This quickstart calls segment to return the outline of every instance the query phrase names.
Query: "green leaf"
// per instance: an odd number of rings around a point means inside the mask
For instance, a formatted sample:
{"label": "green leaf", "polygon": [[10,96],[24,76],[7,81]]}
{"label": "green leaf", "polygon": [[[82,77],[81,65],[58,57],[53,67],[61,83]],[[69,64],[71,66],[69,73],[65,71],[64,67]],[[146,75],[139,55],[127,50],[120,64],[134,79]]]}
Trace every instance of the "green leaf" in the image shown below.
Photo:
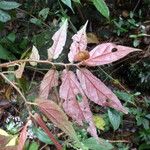
{"label": "green leaf", "polygon": [[42,20],[46,20],[47,17],[49,12],[49,8],[46,8],[42,9],[39,13],[39,17],[43,18],[42,19]]}
{"label": "green leaf", "polygon": [[103,139],[99,139],[99,143],[96,139],[92,137],[90,138],[89,138],[84,141],[83,140],[83,144],[91,150],[109,150],[113,149],[113,147],[110,143]]}
{"label": "green leaf", "polygon": [[28,150],[38,150],[39,146],[40,145],[36,142],[32,142],[29,147]]}
{"label": "green leaf", "polygon": [[18,2],[8,1],[10,2],[6,1],[0,1],[0,9],[7,10],[9,10],[17,8],[22,4],[16,3]]}
{"label": "green leaf", "polygon": [[34,134],[38,139],[44,143],[49,144],[51,144],[52,146],[53,143],[47,135],[42,129],[38,128],[35,128],[35,126],[32,130]]}
{"label": "green leaf", "polygon": [[101,14],[108,19],[109,19],[110,13],[108,8],[104,0],[93,0],[93,3],[94,5]]}
{"label": "green leaf", "polygon": [[7,60],[14,60],[15,58],[15,56],[9,52],[9,51],[2,47],[2,45],[0,45],[0,59]]}
{"label": "green leaf", "polygon": [[112,109],[108,109],[108,115],[110,122],[112,125],[114,130],[117,130],[119,127],[121,122],[121,118],[119,113],[116,111]]}
{"label": "green leaf", "polygon": [[35,18],[31,18],[30,21],[32,23],[36,25],[41,26],[42,25],[42,21],[39,19]]}
{"label": "green leaf", "polygon": [[16,36],[14,32],[13,32],[9,34],[8,33],[7,39],[12,42],[14,42],[16,38]]}
{"label": "green leaf", "polygon": [[0,21],[2,22],[6,22],[10,20],[11,18],[11,17],[8,13],[1,10],[0,11]]}
{"label": "green leaf", "polygon": [[71,0],[60,0],[67,6],[74,12],[72,6]]}

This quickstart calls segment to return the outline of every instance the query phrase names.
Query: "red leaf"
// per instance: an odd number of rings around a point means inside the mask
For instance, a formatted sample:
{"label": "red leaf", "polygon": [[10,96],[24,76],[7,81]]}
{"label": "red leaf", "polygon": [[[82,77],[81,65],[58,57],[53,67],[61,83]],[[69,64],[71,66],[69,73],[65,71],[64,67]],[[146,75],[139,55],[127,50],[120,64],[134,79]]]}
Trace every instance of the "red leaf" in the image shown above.
{"label": "red leaf", "polygon": [[[89,106],[88,101],[81,88],[78,81],[77,80],[75,74],[71,71],[64,70],[63,72],[62,79],[62,84],[60,87],[60,97],[64,100],[64,104],[63,105],[64,109],[67,114],[78,122],[78,123],[82,125],[82,121],[86,121],[89,125],[88,131],[92,134],[91,135],[97,138],[98,138],[96,131],[96,129],[93,123],[92,113],[91,112]],[[80,98],[77,98],[78,97]]]}
{"label": "red leaf", "polygon": [[65,44],[66,40],[67,33],[68,23],[66,19],[64,23],[59,30],[54,34],[52,38],[54,42],[52,46],[48,49],[48,57],[51,61],[52,57],[53,59],[57,59],[61,53]]}
{"label": "red leaf", "polygon": [[47,127],[44,122],[41,118],[40,115],[36,114],[35,113],[34,118],[41,127],[47,134],[52,141],[55,145],[57,148],[57,150],[62,150],[62,146],[59,144],[53,135]]}
{"label": "red leaf", "polygon": [[59,85],[58,84],[58,71],[53,69],[50,69],[45,75],[41,83],[40,88],[39,97],[42,98],[47,99],[50,91],[52,87]]}
{"label": "red leaf", "polygon": [[68,119],[64,112],[61,109],[57,104],[50,100],[38,99],[36,99],[36,102],[40,110],[43,114],[47,116],[47,118],[51,121],[58,127],[68,135],[75,140],[78,141],[76,135],[75,131],[74,130],[70,121],[68,121]]}
{"label": "red leaf", "polygon": [[82,88],[89,99],[94,102],[100,105],[104,106],[108,106],[116,109],[125,113],[127,113],[127,111],[121,104],[119,100],[113,92],[104,85],[104,83],[103,83],[88,70],[86,69],[79,69],[81,70],[77,70],[77,75],[80,81]]}
{"label": "red leaf", "polygon": [[136,51],[140,51],[141,50],[129,47],[118,45],[117,45],[110,43],[103,43],[105,44],[101,44],[97,46],[92,50],[90,52],[90,58],[84,61],[84,64],[90,66],[95,66],[107,64],[111,63],[120,59],[132,52]]}
{"label": "red leaf", "polygon": [[27,128],[29,125],[30,123],[30,119],[23,128],[20,134],[18,142],[19,143],[17,147],[17,150],[23,150],[24,145],[27,138]]}
{"label": "red leaf", "polygon": [[84,26],[76,33],[78,34],[76,34],[72,37],[73,41],[72,45],[71,43],[70,51],[68,55],[69,61],[71,62],[75,61],[74,60],[75,55],[82,51],[85,51],[87,46],[87,40],[86,31],[87,23],[89,22],[86,22]]}

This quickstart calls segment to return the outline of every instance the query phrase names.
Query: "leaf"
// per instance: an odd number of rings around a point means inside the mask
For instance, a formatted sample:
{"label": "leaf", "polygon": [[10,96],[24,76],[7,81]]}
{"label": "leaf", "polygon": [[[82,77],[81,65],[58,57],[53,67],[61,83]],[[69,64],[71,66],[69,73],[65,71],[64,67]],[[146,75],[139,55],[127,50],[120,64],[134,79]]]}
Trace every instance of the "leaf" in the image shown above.
{"label": "leaf", "polygon": [[98,138],[95,126],[94,126],[92,114],[89,107],[88,101],[81,88],[74,73],[71,71],[64,70],[62,76],[62,84],[61,84],[59,93],[61,98],[64,100],[63,107],[66,113],[75,120],[76,120],[78,124],[83,125],[83,121],[87,122],[89,126],[88,128],[88,132],[93,136],[96,138]]}
{"label": "leaf", "polygon": [[40,115],[36,114],[35,113],[34,118],[41,127],[46,133],[48,136],[53,142],[58,150],[62,150],[62,147],[57,141],[54,137],[53,135],[47,127],[45,123],[41,118]]}
{"label": "leaf", "polygon": [[61,109],[57,104],[50,100],[38,99],[36,99],[36,102],[41,112],[51,121],[59,128],[63,131],[69,136],[73,139],[77,141],[78,141],[77,138],[76,134],[74,130],[70,121],[68,121],[68,119],[64,112]]}
{"label": "leaf", "polygon": [[15,146],[17,141],[18,135],[14,135],[8,143],[7,143],[6,147],[9,146]]}
{"label": "leaf", "polygon": [[8,61],[13,60],[15,59],[15,56],[6,49],[2,47],[4,46],[0,45],[0,59],[6,60],[10,60]]}
{"label": "leaf", "polygon": [[70,62],[72,62],[76,59],[74,58],[79,52],[84,51],[85,51],[87,46],[87,42],[86,29],[88,22],[88,20],[83,27],[76,33],[78,34],[76,34],[72,37],[73,43],[71,44],[70,51],[68,55],[68,58]]}
{"label": "leaf", "polygon": [[35,126],[32,130],[35,136],[41,141],[46,144],[51,144],[52,146],[53,143],[48,136],[42,129],[38,128],[35,128]]}
{"label": "leaf", "polygon": [[16,36],[14,32],[11,32],[11,33],[7,35],[7,39],[11,41],[12,42],[14,42],[16,38]]}
{"label": "leaf", "polygon": [[93,0],[93,3],[94,5],[101,14],[108,19],[109,19],[110,13],[108,8],[104,0]]}
{"label": "leaf", "polygon": [[74,12],[72,7],[71,0],[60,0],[67,6]]}
{"label": "leaf", "polygon": [[[29,59],[38,61],[40,58],[37,48],[33,45],[32,52]],[[28,62],[33,66],[36,66],[37,64],[37,62],[30,62],[32,61]]]}
{"label": "leaf", "polygon": [[7,10],[9,10],[17,8],[20,6],[22,5],[16,2],[10,1],[11,2],[5,1],[0,1],[0,9]]}
{"label": "leaf", "polygon": [[24,145],[27,138],[27,127],[30,125],[31,121],[32,120],[28,120],[28,121],[23,128],[21,132],[19,137],[18,142],[19,143],[17,147],[17,150],[23,150]]}
{"label": "leaf", "polygon": [[58,76],[58,71],[54,69],[50,69],[45,75],[40,85],[40,89],[39,94],[40,98],[42,98],[47,99],[50,91],[52,87],[59,85],[58,84],[58,78],[59,74]]}
{"label": "leaf", "polygon": [[6,146],[5,145],[9,142],[10,138],[9,136],[0,135],[0,149],[3,149],[1,148]]}
{"label": "leaf", "polygon": [[104,85],[104,83],[103,83],[88,70],[86,69],[79,69],[81,70],[77,70],[77,75],[79,80],[81,84],[81,86],[83,90],[89,99],[97,104],[104,106],[108,106],[116,109],[125,113],[127,113],[127,111],[121,104],[119,100],[113,92]]}
{"label": "leaf", "polygon": [[9,136],[9,135],[5,130],[1,129],[0,130],[0,135],[5,136]]}
{"label": "leaf", "polygon": [[21,63],[19,66],[19,67],[14,73],[16,77],[16,78],[20,79],[21,78],[24,71],[24,70],[26,63],[24,62],[25,63]]}
{"label": "leaf", "polygon": [[11,17],[8,13],[1,10],[0,11],[0,22],[4,22],[4,23],[12,19],[11,18]]}
{"label": "leaf", "polygon": [[92,138],[89,138],[84,141],[83,140],[83,144],[89,148],[91,150],[109,150],[113,149],[113,147],[110,143],[103,139],[99,139],[98,142],[95,138],[91,137]]}
{"label": "leaf", "polygon": [[119,113],[117,111],[110,109],[112,110],[108,109],[108,113],[109,119],[112,125],[114,130],[117,130],[119,127],[121,122],[121,118]]}
{"label": "leaf", "polygon": [[141,50],[129,47],[118,45],[116,45],[112,43],[105,43],[101,44],[97,46],[92,50],[90,52],[90,58],[84,61],[84,64],[90,66],[95,66],[107,64],[111,63],[120,59],[132,52],[136,51],[140,51]]}
{"label": "leaf", "polygon": [[31,18],[30,21],[32,23],[38,26],[42,26],[42,21],[39,19],[35,18]]}
{"label": "leaf", "polygon": [[42,20],[46,20],[47,17],[49,12],[49,8],[43,8],[39,13],[39,17],[42,17]]}
{"label": "leaf", "polygon": [[30,145],[28,150],[38,150],[39,146],[40,145],[36,142],[32,142]]}
{"label": "leaf", "polygon": [[54,34],[52,38],[53,40],[54,41],[52,46],[47,50],[48,52],[48,58],[50,61],[53,57],[53,59],[57,59],[61,53],[65,44],[67,35],[68,22],[67,19],[66,19],[60,29]]}
{"label": "leaf", "polygon": [[105,123],[104,119],[100,116],[98,115],[94,115],[93,118],[94,123],[98,129],[104,130]]}

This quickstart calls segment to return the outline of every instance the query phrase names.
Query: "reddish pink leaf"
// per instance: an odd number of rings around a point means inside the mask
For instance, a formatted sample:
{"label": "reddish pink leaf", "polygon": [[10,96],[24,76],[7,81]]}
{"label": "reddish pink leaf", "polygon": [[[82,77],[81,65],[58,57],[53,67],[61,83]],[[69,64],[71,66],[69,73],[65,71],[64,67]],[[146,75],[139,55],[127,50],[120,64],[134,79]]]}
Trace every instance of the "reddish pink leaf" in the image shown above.
{"label": "reddish pink leaf", "polygon": [[72,45],[71,43],[70,51],[68,55],[69,61],[72,62],[74,61],[74,58],[76,54],[82,51],[85,51],[87,46],[87,40],[86,31],[87,23],[89,22],[86,22],[84,26],[76,33],[78,34],[76,34],[72,37],[73,41]]}
{"label": "reddish pink leaf", "polygon": [[90,52],[90,58],[84,61],[84,64],[90,66],[95,66],[107,64],[111,63],[120,59],[132,52],[136,51],[140,51],[141,50],[129,47],[118,45],[117,45],[110,43],[103,43],[105,44],[101,44],[97,46],[91,51]]}
{"label": "reddish pink leaf", "polygon": [[68,23],[66,19],[64,23],[59,30],[54,34],[52,38],[54,42],[52,46],[48,49],[48,57],[51,61],[52,57],[53,59],[57,59],[61,53],[65,44],[66,40],[67,33]]}
{"label": "reddish pink leaf", "polygon": [[57,150],[62,150],[62,147],[57,141],[53,135],[47,127],[45,123],[41,118],[40,115],[36,114],[35,113],[34,118],[41,127],[46,133],[55,145],[57,148]]}
{"label": "reddish pink leaf", "polygon": [[100,105],[104,106],[108,106],[116,109],[125,113],[127,113],[127,111],[121,104],[119,100],[113,92],[104,85],[104,83],[103,83],[88,70],[86,69],[79,69],[81,70],[77,70],[77,75],[80,81],[82,88],[89,99],[94,102]]}
{"label": "reddish pink leaf", "polygon": [[71,71],[64,70],[63,72],[62,79],[62,84],[60,87],[60,96],[64,101],[64,102],[63,106],[65,111],[68,115],[74,119],[80,124],[82,125],[82,121],[86,121],[89,125],[88,130],[91,134],[93,136],[97,138],[98,138],[96,131],[96,129],[93,123],[92,113],[91,112],[89,106],[88,101],[81,88],[78,81],[77,80],[75,74]]}
{"label": "reddish pink leaf", "polygon": [[41,83],[40,88],[39,97],[42,98],[47,99],[50,91],[52,87],[59,85],[58,84],[58,71],[53,69],[50,69],[45,75]]}
{"label": "reddish pink leaf", "polygon": [[23,150],[24,145],[27,138],[27,128],[29,125],[30,123],[30,119],[23,128],[20,134],[18,142],[17,150]]}
{"label": "reddish pink leaf", "polygon": [[78,138],[77,140],[76,134],[74,130],[70,121],[68,121],[68,119],[66,115],[57,104],[50,100],[38,99],[36,99],[36,102],[40,110],[43,114],[47,116],[47,118],[51,121],[58,127],[68,135],[75,140],[78,141]]}

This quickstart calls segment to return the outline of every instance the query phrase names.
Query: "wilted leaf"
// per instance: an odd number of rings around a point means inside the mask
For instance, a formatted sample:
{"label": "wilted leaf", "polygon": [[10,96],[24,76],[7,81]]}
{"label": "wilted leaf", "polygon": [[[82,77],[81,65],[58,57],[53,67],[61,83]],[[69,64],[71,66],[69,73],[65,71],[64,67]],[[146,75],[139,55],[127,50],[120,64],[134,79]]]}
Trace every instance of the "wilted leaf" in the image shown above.
{"label": "wilted leaf", "polygon": [[98,44],[99,42],[99,40],[97,36],[95,35],[97,34],[91,33],[87,33],[87,43],[89,43]]}
{"label": "wilted leaf", "polygon": [[61,53],[65,44],[66,40],[67,33],[68,23],[67,18],[59,30],[54,34],[52,38],[53,40],[53,45],[47,50],[48,52],[48,58],[49,60],[53,59],[57,59]]}
{"label": "wilted leaf", "polygon": [[17,150],[23,150],[24,145],[27,138],[27,128],[30,124],[31,120],[29,120],[25,125],[22,130],[19,137],[18,142]]}
{"label": "wilted leaf", "polygon": [[116,130],[119,128],[121,122],[121,118],[119,113],[114,110],[112,110],[108,109],[108,113],[109,119],[115,131]]}
{"label": "wilted leaf", "polygon": [[50,69],[45,75],[42,81],[40,86],[40,90],[39,94],[40,98],[42,98],[47,99],[50,91],[52,87],[59,85],[58,84],[58,71],[53,69]]}
{"label": "wilted leaf", "polygon": [[94,123],[97,128],[103,130],[104,130],[105,123],[104,119],[100,116],[98,115],[94,115],[93,118]]}
{"label": "wilted leaf", "polygon": [[86,22],[84,26],[76,33],[78,34],[76,34],[72,37],[73,43],[71,44],[70,51],[68,55],[68,58],[70,62],[73,62],[74,60],[75,54],[76,56],[79,52],[84,51],[86,50],[87,44],[87,40],[86,31],[87,23],[89,22]]}
{"label": "wilted leaf", "polygon": [[90,58],[84,61],[84,64],[90,66],[95,66],[107,64],[111,63],[120,59],[132,52],[136,51],[140,51],[141,50],[129,47],[118,45],[116,45],[112,43],[103,43],[105,44],[101,44],[97,46],[92,50],[90,52]]}
{"label": "wilted leaf", "polygon": [[42,113],[46,115],[49,120],[51,121],[58,127],[68,135],[72,138],[77,141],[76,133],[75,132],[70,121],[68,121],[68,119],[64,112],[61,109],[57,104],[50,100],[38,99],[36,99],[36,102],[38,106]]}
{"label": "wilted leaf", "polygon": [[5,136],[9,136],[9,135],[5,130],[1,129],[0,130],[0,135]]}
{"label": "wilted leaf", "polygon": [[104,85],[104,83],[103,83],[88,70],[86,69],[79,69],[81,70],[77,70],[77,75],[80,81],[81,85],[82,88],[89,99],[94,102],[100,105],[104,106],[108,106],[116,109],[125,113],[127,113],[127,111],[121,104],[119,100],[113,92]]}
{"label": "wilted leaf", "polygon": [[21,63],[19,66],[19,67],[14,73],[16,77],[16,78],[20,79],[21,78],[24,71],[24,70],[26,63],[24,62],[25,63]]}
{"label": "wilted leaf", "polygon": [[10,138],[9,136],[0,135],[0,148],[1,150],[4,146],[5,148],[5,145],[9,142]]}
{"label": "wilted leaf", "polygon": [[18,135],[14,135],[11,139],[7,144],[6,146],[15,146],[17,141]]}
{"label": "wilted leaf", "polygon": [[[34,46],[33,45],[32,52],[29,59],[38,61],[40,58],[37,48]],[[29,62],[32,66],[36,66],[37,64],[37,62]]]}
{"label": "wilted leaf", "polygon": [[60,87],[60,93],[59,91],[60,96],[64,101],[63,107],[66,113],[75,120],[81,125],[82,125],[82,121],[86,121],[89,125],[88,130],[92,136],[98,138],[97,136],[96,129],[93,123],[92,113],[91,112],[89,106],[88,101],[81,88],[74,73],[71,71],[64,70],[62,76],[62,84]]}

